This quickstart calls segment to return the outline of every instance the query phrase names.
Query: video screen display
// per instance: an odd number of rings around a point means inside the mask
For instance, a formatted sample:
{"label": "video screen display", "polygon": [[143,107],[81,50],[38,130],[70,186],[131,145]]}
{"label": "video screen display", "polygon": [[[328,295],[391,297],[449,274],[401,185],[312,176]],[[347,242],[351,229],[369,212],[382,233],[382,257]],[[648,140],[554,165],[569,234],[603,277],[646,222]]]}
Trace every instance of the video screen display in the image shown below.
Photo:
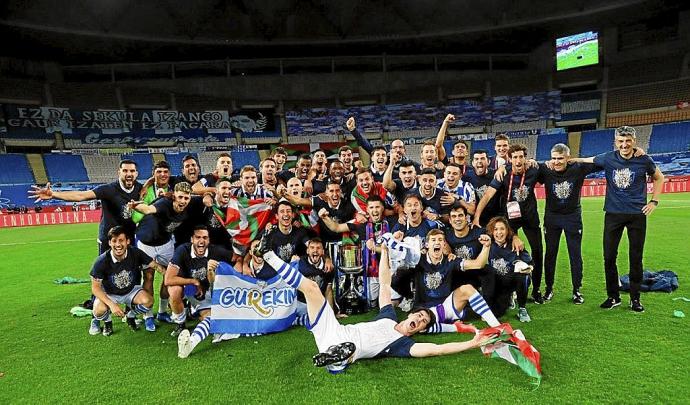
{"label": "video screen display", "polygon": [[599,56],[598,33],[590,31],[556,39],[556,51],[557,71],[598,64],[599,62]]}

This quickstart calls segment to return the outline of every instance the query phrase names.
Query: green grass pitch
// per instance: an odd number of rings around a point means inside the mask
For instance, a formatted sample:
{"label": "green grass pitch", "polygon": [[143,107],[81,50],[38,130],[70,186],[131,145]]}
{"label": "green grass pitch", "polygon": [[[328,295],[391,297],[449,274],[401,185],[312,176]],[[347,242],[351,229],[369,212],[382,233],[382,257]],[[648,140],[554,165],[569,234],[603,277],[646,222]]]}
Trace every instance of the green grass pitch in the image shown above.
{"label": "green grass pitch", "polygon": [[[643,315],[630,312],[626,296],[621,307],[606,312],[597,307],[605,297],[601,242],[603,222],[603,198],[583,198],[584,222],[584,306],[574,306],[570,300],[570,277],[563,240],[556,275],[556,295],[553,303],[527,306],[534,321],[519,325],[512,310],[503,319],[522,329],[529,340],[541,351],[544,379],[536,391],[528,378],[517,368],[502,361],[485,358],[477,351],[430,359],[395,359],[367,360],[356,363],[344,375],[332,376],[310,364],[315,348],[311,334],[301,327],[275,335],[240,339],[213,345],[207,339],[185,360],[176,358],[176,341],[168,335],[173,326],[163,324],[156,333],[131,332],[118,320],[113,337],[88,336],[89,319],[70,317],[68,309],[89,295],[89,285],[54,285],[52,280],[65,276],[86,277],[94,257],[97,224],[0,229],[0,374],[0,403],[39,403],[136,402],[175,403],[179,402],[236,403],[460,403],[467,402],[494,403],[687,403],[690,393],[690,368],[688,364],[690,303],[671,299],[690,295],[687,275],[690,220],[690,194],[663,194],[660,206],[649,220],[644,267],[652,269],[671,269],[679,273],[681,286],[675,293],[644,293],[641,299],[647,310]],[[467,335],[446,334],[418,337],[417,341],[442,342],[467,339]],[[627,253],[619,255],[619,268],[627,273]],[[674,310],[683,310],[689,317],[680,319],[672,316]],[[373,315],[362,315],[348,321],[368,319]],[[625,236],[620,252],[628,252]]]}
{"label": "green grass pitch", "polygon": [[583,44],[578,50],[561,57],[557,57],[557,70],[563,70],[578,67],[592,65],[598,63],[598,43],[595,41],[591,41]]}

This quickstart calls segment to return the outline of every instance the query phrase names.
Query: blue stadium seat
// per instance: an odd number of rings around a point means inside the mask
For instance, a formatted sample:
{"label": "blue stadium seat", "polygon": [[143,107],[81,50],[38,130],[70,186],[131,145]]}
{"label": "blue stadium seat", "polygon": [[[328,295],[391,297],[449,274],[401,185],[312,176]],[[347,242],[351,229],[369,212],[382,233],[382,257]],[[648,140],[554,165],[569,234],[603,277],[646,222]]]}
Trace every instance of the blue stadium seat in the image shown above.
{"label": "blue stadium seat", "polygon": [[121,159],[128,159],[132,160],[137,164],[137,168],[139,173],[139,179],[146,179],[151,176],[153,165],[153,159],[151,155],[147,153],[135,153],[133,154],[123,154]]}
{"label": "blue stadium seat", "polygon": [[493,139],[487,139],[485,140],[474,140],[471,142],[470,153],[472,153],[477,150],[482,150],[480,149],[486,150],[489,156],[495,155],[495,148],[494,150],[495,140]]}
{"label": "blue stadium seat", "polygon": [[35,180],[27,159],[24,154],[0,154],[0,175],[0,184],[12,184],[33,183]]}
{"label": "blue stadium seat", "polygon": [[233,162],[233,168],[236,170],[242,169],[241,168],[246,165],[250,165],[258,168],[260,163],[258,151],[254,150],[249,151],[232,151],[231,154]]}
{"label": "blue stadium seat", "polygon": [[560,133],[558,134],[554,134],[542,135],[537,138],[537,142],[536,161],[543,161],[551,159],[551,149],[555,144],[559,143],[568,144],[568,137],[566,133]]}
{"label": "blue stadium seat", "polygon": [[586,131],[582,133],[581,138],[580,152],[579,156],[584,157],[589,157],[613,150],[614,133],[614,129],[602,129],[598,130]]}
{"label": "blue stadium seat", "polygon": [[0,209],[7,208],[13,206],[23,206],[32,207],[36,204],[34,198],[30,198],[27,192],[31,187],[27,184],[20,185],[6,185],[0,186]]}
{"label": "blue stadium seat", "polygon": [[182,159],[189,154],[194,156],[198,158],[196,153],[166,153],[165,156],[166,161],[170,164],[171,168],[171,173],[174,175],[181,175],[182,171]]}
{"label": "blue stadium seat", "polygon": [[48,178],[52,182],[88,182],[89,180],[83,161],[80,155],[52,154],[45,154],[43,157]]}
{"label": "blue stadium seat", "polygon": [[678,123],[654,125],[652,130],[648,153],[657,153],[684,152],[690,150],[690,122],[682,122]]}

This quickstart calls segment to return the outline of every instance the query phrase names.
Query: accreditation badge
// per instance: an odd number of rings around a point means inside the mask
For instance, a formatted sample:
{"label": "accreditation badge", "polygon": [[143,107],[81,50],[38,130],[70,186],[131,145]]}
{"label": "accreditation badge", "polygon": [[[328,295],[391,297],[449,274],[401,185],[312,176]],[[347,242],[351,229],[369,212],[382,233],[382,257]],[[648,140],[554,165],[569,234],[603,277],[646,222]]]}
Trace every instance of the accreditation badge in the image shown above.
{"label": "accreditation badge", "polygon": [[507,210],[508,218],[511,219],[516,219],[521,218],[521,212],[519,204],[517,201],[509,201],[506,206]]}

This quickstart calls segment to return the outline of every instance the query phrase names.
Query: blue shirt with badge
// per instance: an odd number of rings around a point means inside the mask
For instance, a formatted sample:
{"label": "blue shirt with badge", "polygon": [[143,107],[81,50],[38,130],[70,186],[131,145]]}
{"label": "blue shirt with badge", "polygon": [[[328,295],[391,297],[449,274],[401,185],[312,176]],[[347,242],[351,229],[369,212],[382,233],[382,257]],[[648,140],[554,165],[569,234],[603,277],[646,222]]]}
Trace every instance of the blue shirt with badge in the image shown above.
{"label": "blue shirt with badge", "polygon": [[97,257],[90,273],[91,277],[97,280],[101,280],[103,289],[108,295],[125,295],[132,291],[135,286],[141,284],[142,280],[142,272],[153,260],[146,253],[135,247],[129,246],[122,261],[117,261],[110,250],[109,250]]}
{"label": "blue shirt with badge", "polygon": [[594,164],[604,169],[607,182],[607,189],[604,207],[604,211],[608,213],[635,214],[642,214],[642,209],[647,202],[647,175],[652,176],[656,169],[656,165],[648,155],[626,159],[621,156],[619,151],[612,151],[594,157]]}
{"label": "blue shirt with badge", "polygon": [[446,240],[453,252],[458,258],[467,259],[476,259],[481,251],[482,250],[482,246],[478,239],[481,235],[486,233],[485,229],[480,227],[475,227],[470,229],[467,235],[463,237],[459,237],[455,235],[455,231],[450,227],[445,227],[445,234]]}

